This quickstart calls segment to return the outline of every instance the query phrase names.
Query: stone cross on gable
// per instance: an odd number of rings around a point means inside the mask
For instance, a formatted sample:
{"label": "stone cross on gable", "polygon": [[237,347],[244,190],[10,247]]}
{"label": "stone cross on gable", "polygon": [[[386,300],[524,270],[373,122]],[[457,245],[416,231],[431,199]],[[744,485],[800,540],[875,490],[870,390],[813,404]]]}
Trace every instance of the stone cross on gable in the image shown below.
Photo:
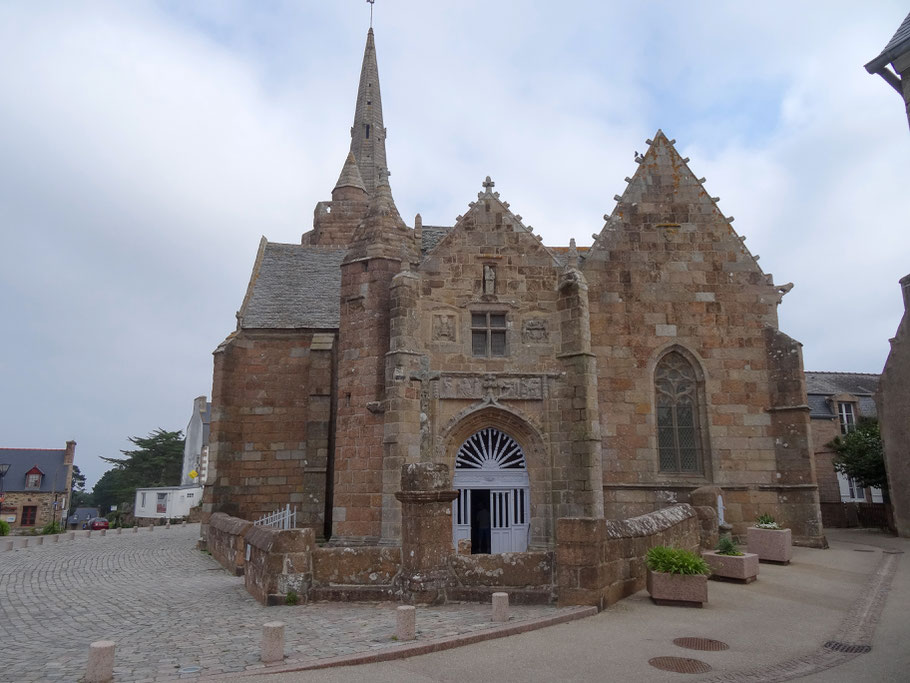
{"label": "stone cross on gable", "polygon": [[493,187],[495,187],[495,183],[491,179],[488,175],[482,185],[486,190],[487,192],[491,192]]}

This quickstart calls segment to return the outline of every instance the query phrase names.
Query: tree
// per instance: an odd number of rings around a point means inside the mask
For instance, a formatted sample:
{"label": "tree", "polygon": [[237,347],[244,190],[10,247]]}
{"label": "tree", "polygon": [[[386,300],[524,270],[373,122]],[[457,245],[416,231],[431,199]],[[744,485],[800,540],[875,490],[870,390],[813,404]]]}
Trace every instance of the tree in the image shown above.
{"label": "tree", "polygon": [[887,502],[888,488],[879,423],[874,419],[861,419],[853,430],[844,435],[837,437],[827,445],[835,451],[833,463],[836,470],[854,479],[863,487],[873,487],[881,489]]}
{"label": "tree", "polygon": [[77,464],[73,466],[72,480],[69,499],[69,510],[68,514],[72,514],[77,507],[91,507],[93,504],[92,494],[85,491],[86,476],[81,471]]}
{"label": "tree", "polygon": [[179,485],[181,479],[184,445],[184,439],[181,431],[170,432],[159,428],[145,437],[130,437],[129,441],[135,445],[137,449],[121,451],[125,458],[101,458],[105,461],[114,464],[113,468],[104,473],[93,489],[95,504],[106,509],[111,506],[134,501],[136,489],[142,487],[171,486]]}

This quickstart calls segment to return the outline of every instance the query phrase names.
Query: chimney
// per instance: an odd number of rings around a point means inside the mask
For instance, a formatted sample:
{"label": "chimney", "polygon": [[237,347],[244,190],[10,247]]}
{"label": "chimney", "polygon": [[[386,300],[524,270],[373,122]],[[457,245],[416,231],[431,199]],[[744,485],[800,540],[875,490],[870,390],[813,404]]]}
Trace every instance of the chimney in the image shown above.
{"label": "chimney", "polygon": [[909,274],[899,280],[900,283],[903,297],[904,308],[906,312],[910,311],[910,274]]}

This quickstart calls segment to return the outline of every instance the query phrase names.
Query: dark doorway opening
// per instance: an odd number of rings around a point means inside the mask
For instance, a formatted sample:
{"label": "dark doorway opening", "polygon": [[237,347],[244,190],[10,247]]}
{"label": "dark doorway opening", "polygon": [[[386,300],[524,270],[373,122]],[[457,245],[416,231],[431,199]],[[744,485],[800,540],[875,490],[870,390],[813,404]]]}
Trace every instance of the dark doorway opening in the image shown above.
{"label": "dark doorway opening", "polygon": [[472,489],[471,494],[471,511],[470,515],[471,531],[471,554],[489,554],[491,550],[491,532],[490,489]]}

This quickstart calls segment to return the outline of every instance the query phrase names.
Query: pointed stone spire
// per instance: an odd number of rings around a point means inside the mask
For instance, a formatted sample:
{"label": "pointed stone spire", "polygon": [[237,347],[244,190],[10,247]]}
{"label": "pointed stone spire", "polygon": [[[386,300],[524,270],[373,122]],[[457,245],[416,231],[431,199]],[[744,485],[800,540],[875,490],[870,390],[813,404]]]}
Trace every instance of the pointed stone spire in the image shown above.
{"label": "pointed stone spire", "polygon": [[386,133],[383,121],[378,69],[373,31],[371,27],[368,32],[357,97],[354,120],[351,130],[352,141],[350,149],[356,160],[365,189],[371,196],[380,180],[388,177],[385,143]]}
{"label": "pointed stone spire", "polygon": [[344,165],[333,192],[333,198],[338,191],[344,188],[349,188],[358,189],[364,193],[367,192],[353,153],[349,152]]}

